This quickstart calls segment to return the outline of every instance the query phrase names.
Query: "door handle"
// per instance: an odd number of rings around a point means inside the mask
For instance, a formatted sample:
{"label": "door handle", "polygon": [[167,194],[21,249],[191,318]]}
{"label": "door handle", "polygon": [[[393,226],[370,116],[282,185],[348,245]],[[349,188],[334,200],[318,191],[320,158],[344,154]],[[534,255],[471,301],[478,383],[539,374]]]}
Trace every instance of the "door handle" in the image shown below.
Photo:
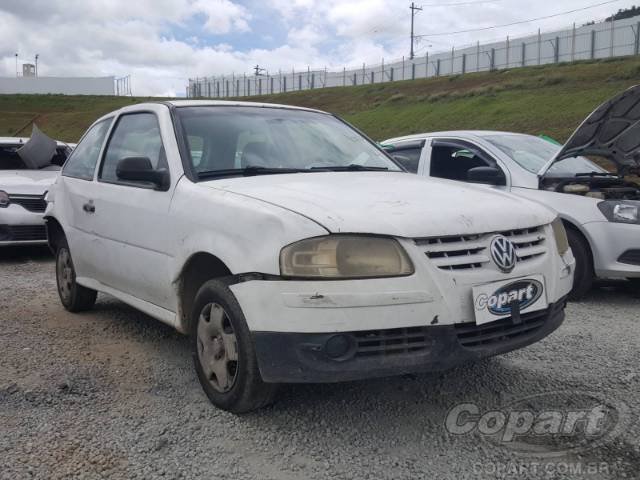
{"label": "door handle", "polygon": [[83,208],[84,211],[88,213],[94,213],[95,211],[95,205],[91,202],[87,203],[85,203],[82,208]]}

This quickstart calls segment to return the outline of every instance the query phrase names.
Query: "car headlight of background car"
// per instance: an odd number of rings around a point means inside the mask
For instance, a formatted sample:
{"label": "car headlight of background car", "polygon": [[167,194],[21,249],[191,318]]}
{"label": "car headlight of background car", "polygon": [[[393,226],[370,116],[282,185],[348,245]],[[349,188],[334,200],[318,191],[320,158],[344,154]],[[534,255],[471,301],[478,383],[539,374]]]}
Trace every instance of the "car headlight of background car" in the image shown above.
{"label": "car headlight of background car", "polygon": [[567,235],[566,230],[562,221],[560,217],[556,217],[556,219],[551,223],[558,251],[560,255],[564,255],[569,249],[569,244]]}
{"label": "car headlight of background car", "polygon": [[10,199],[8,194],[4,191],[0,190],[0,208],[2,208],[7,207],[10,203]]}
{"label": "car headlight of background car", "polygon": [[603,214],[610,222],[623,223],[640,224],[640,201],[616,200],[609,200],[598,203],[598,207]]}
{"label": "car headlight of background car", "polygon": [[393,238],[357,235],[345,235],[341,234],[310,238],[292,244],[283,248],[280,255],[280,268],[282,276],[299,278],[320,279],[375,278],[384,277],[407,276],[414,273],[414,267],[406,252],[399,242]]}

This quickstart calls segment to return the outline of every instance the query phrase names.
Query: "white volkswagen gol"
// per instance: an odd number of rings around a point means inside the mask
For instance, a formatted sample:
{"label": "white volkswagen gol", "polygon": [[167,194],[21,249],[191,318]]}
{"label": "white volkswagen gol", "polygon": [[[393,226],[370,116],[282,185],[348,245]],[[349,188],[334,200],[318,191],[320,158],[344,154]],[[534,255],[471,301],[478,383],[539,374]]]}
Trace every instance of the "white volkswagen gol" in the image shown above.
{"label": "white volkswagen gol", "polygon": [[[563,147],[542,138],[513,133],[485,131],[455,131],[418,134],[382,141],[386,150],[408,170],[422,175],[466,182],[483,183],[541,203],[558,211],[567,229],[570,245],[576,260],[573,297],[578,299],[588,292],[595,278],[626,278],[640,285],[640,184],[630,181],[627,174],[640,167],[640,85],[626,91],[600,106],[584,121]],[[612,174],[581,155],[593,155],[605,157],[616,164],[618,172]]]}
{"label": "white volkswagen gol", "polygon": [[337,118],[322,112],[276,105],[221,102],[180,101],[134,105],[102,117],[88,130],[48,195],[47,221],[50,244],[55,251],[58,289],[63,306],[74,312],[92,307],[98,291],[108,293],[191,336],[195,368],[204,390],[215,406],[242,413],[270,402],[278,382],[331,382],[443,368],[520,348],[541,339],[561,325],[574,262],[561,222],[547,208],[515,196],[443,180],[424,179],[404,172],[380,148]]}

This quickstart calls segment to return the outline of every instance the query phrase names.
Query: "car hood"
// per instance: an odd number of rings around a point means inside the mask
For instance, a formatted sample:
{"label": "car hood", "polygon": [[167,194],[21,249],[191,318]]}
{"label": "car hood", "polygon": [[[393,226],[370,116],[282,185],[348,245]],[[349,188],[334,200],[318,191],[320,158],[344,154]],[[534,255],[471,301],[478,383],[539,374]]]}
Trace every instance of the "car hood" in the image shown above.
{"label": "car hood", "polygon": [[60,171],[52,170],[0,170],[0,190],[3,190],[10,194],[43,195],[55,181]]}
{"label": "car hood", "polygon": [[200,183],[200,185],[250,197],[296,212],[317,222],[331,232],[368,233],[410,238],[481,233],[531,227],[550,223],[555,215],[547,208],[527,200],[486,187],[445,180],[425,178],[405,173],[383,172],[324,172],[257,176],[214,180]]}
{"label": "car hood", "polygon": [[546,163],[539,172],[539,176],[544,176],[551,166],[555,163],[566,158],[581,156],[594,155],[605,157],[613,161],[617,166],[619,175],[625,175],[630,168],[640,167],[640,85],[637,85],[614,97],[601,105],[587,117],[557,154]]}

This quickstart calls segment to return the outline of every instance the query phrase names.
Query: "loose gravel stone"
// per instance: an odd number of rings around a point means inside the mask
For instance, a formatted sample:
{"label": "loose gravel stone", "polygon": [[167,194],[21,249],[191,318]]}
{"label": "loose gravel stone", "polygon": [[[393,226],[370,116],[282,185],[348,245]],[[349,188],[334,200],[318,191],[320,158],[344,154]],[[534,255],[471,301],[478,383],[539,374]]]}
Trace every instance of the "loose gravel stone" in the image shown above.
{"label": "loose gravel stone", "polygon": [[[361,479],[596,478],[600,479],[637,478],[640,467],[640,412],[639,321],[640,294],[622,282],[598,286],[585,302],[569,304],[566,323],[546,340],[522,350],[445,372],[336,384],[284,386],[276,405],[239,417],[216,409],[206,399],[195,378],[187,338],[109,296],[100,295],[94,310],[80,314],[66,313],[57,298],[53,262],[46,249],[6,249],[0,253],[0,479],[104,479],[185,479],[202,478],[239,479]],[[443,426],[448,411],[459,403],[472,402],[483,408],[495,408],[532,395],[565,390],[595,392],[610,402],[624,402],[629,413],[619,435],[600,446],[550,460],[533,458],[483,440],[478,434],[452,435]],[[493,472],[489,469],[552,461],[555,471]],[[563,461],[566,465],[600,463],[608,467],[592,475],[561,470]]]}

